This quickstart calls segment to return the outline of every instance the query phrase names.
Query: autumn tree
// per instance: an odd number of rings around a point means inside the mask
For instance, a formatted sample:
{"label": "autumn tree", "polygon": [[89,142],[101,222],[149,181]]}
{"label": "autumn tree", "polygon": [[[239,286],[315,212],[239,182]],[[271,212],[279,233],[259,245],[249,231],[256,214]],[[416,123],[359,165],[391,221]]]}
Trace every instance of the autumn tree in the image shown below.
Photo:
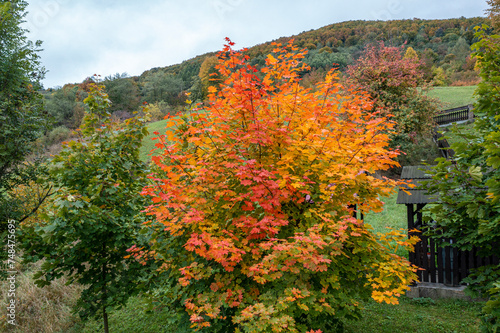
{"label": "autumn tree", "polygon": [[418,55],[414,49],[411,46],[406,49],[405,54],[403,59],[407,59],[416,61],[417,63],[419,60],[419,59]]}
{"label": "autumn tree", "polygon": [[488,5],[490,6],[486,11],[491,21],[493,28],[494,28],[498,31],[500,27],[500,1],[498,0],[487,0]]}
{"label": "autumn tree", "polygon": [[84,118],[79,139],[65,144],[61,153],[53,158],[50,164],[47,181],[53,184],[58,190],[42,222],[23,226],[25,260],[33,262],[44,259],[41,269],[35,276],[37,285],[44,286],[67,273],[70,283],[76,282],[86,287],[76,305],[81,317],[102,316],[106,333],[108,331],[107,312],[111,309],[123,305],[131,294],[135,292],[141,266],[137,261],[125,259],[128,248],[138,243],[137,236],[141,220],[140,213],[144,206],[144,200],[139,194],[146,181],[147,166],[138,158],[142,139],[147,133],[144,119],[132,118],[121,124],[114,123],[110,117],[108,96],[103,92],[104,86],[89,84],[90,92],[85,101],[89,109]]}
{"label": "autumn tree", "polygon": [[208,95],[209,89],[212,86],[217,88],[220,86],[221,80],[220,74],[217,70],[216,67],[218,63],[218,59],[217,56],[210,56],[205,59],[201,65],[200,70],[198,75],[201,82],[202,96],[202,100]]}
{"label": "autumn tree", "polygon": [[[195,107],[183,118],[170,118],[168,126],[174,129],[158,135],[158,155],[152,158],[157,168],[151,177],[154,184],[145,188],[143,194],[151,198],[151,205],[147,210],[159,224],[151,224],[153,254],[161,266],[162,285],[153,294],[161,296],[155,300],[179,313],[184,325],[215,332],[302,332],[312,330],[330,332],[341,326],[344,318],[358,318],[360,301],[371,297],[379,302],[397,303],[397,299],[416,276],[407,260],[394,254],[394,246],[406,248],[410,245],[406,235],[395,231],[375,235],[369,225],[354,217],[354,205],[361,212],[380,211],[383,204],[378,197],[391,194],[396,181],[374,176],[375,172],[395,166],[398,152],[388,148],[388,134],[392,131],[393,123],[381,115],[372,112],[373,103],[363,94],[340,84],[336,72],[331,72],[313,90],[301,87],[298,73],[306,69],[302,61],[305,51],[299,52],[291,43],[286,46],[276,45],[263,67],[252,66],[243,51],[235,51],[228,39],[216,68],[225,79],[219,90],[212,87],[205,110]],[[135,253],[139,261],[144,255]]]}
{"label": "autumn tree", "polygon": [[[385,116],[387,112],[393,115],[391,119],[396,123],[395,133],[391,134],[391,147],[400,147],[407,154],[416,149],[430,134],[433,124],[433,117],[437,109],[437,103],[425,96],[425,90],[419,89],[424,85],[422,68],[423,62],[413,57],[402,57],[402,48],[385,46],[383,41],[376,45],[368,45],[365,49],[363,54],[354,65],[349,66],[347,72],[350,81],[363,90],[367,91],[374,102],[372,110]],[[401,158],[402,163],[413,163],[415,158]]]}

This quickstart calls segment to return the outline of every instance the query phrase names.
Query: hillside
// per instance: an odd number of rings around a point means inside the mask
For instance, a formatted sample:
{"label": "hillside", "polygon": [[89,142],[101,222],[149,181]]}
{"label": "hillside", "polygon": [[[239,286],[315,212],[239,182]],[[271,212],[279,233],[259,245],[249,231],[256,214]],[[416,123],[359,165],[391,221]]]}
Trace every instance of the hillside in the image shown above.
{"label": "hillside", "polygon": [[[263,43],[248,49],[247,53],[254,64],[263,63],[266,55],[273,50],[272,42],[286,43],[293,38],[295,44],[302,48],[307,48],[309,52],[304,60],[312,69],[302,73],[305,85],[316,82],[322,78],[325,72],[331,69],[334,65],[342,71],[358,57],[366,45],[379,42],[404,48],[412,47],[423,61],[426,80],[437,86],[462,85],[475,85],[479,79],[474,69],[475,60],[470,57],[470,45],[475,42],[473,27],[488,23],[488,19],[480,17],[472,18],[461,18],[438,20],[423,20],[419,19],[384,21],[350,21],[333,24],[317,29]],[[187,92],[191,93],[190,100],[203,100],[206,95],[210,74],[215,72],[216,52],[201,55],[172,66],[151,69],[134,78],[119,74],[107,77],[103,80],[113,105],[112,110],[120,118],[129,117],[144,101],[158,108],[160,114],[176,112],[176,108],[184,105]],[[77,127],[83,114],[82,102],[86,95],[84,83],[77,85],[65,85],[62,89],[45,91],[47,110],[56,120],[56,126]]]}

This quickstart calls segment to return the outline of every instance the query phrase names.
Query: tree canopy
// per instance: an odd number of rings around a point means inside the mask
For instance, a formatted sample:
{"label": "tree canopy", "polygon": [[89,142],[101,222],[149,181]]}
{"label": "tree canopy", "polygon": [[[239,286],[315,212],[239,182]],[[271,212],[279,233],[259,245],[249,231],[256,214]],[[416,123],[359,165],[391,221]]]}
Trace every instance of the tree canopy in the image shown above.
{"label": "tree canopy", "polygon": [[4,229],[4,224],[7,219],[22,219],[25,212],[19,211],[16,201],[8,196],[8,191],[18,184],[27,182],[35,178],[37,173],[34,168],[26,168],[25,163],[26,157],[34,151],[34,142],[43,135],[50,124],[43,107],[43,100],[38,91],[41,87],[40,82],[45,72],[40,63],[39,54],[41,41],[31,42],[26,36],[27,31],[21,27],[26,14],[25,10],[27,5],[26,1],[18,0],[0,2],[0,222],[0,234]]}

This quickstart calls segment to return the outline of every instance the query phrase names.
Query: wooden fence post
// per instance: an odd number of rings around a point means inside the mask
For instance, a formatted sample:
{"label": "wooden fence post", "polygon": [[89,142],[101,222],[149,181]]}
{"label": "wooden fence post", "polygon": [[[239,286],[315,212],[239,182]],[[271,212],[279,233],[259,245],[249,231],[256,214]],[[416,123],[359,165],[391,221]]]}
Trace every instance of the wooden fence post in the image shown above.
{"label": "wooden fence post", "polygon": [[473,107],[472,103],[471,105],[470,103],[468,106],[468,121],[472,122],[474,118]]}

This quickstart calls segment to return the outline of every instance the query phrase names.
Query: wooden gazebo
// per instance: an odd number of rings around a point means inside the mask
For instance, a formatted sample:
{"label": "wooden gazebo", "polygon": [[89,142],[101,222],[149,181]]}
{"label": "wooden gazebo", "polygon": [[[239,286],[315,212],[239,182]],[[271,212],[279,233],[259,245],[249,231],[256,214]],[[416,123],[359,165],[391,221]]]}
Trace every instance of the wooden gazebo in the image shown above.
{"label": "wooden gazebo", "polygon": [[[478,256],[475,248],[469,251],[461,251],[451,246],[445,246],[448,244],[453,244],[454,240],[443,238],[440,242],[426,236],[419,232],[412,232],[412,230],[421,230],[424,226],[424,222],[422,218],[422,208],[426,205],[437,201],[428,195],[424,189],[406,187],[406,191],[410,192],[410,195],[400,189],[398,195],[397,204],[405,204],[407,208],[407,222],[409,235],[416,234],[420,238],[420,242],[415,245],[415,250],[409,254],[409,259],[411,263],[421,268],[417,273],[419,277],[419,282],[441,283],[453,286],[458,286],[464,278],[469,275],[470,269],[492,264],[498,264],[500,258],[492,256],[485,258]],[[432,177],[425,172],[431,168],[428,166],[405,166],[402,171],[401,178],[417,186],[421,185],[421,182]]]}

